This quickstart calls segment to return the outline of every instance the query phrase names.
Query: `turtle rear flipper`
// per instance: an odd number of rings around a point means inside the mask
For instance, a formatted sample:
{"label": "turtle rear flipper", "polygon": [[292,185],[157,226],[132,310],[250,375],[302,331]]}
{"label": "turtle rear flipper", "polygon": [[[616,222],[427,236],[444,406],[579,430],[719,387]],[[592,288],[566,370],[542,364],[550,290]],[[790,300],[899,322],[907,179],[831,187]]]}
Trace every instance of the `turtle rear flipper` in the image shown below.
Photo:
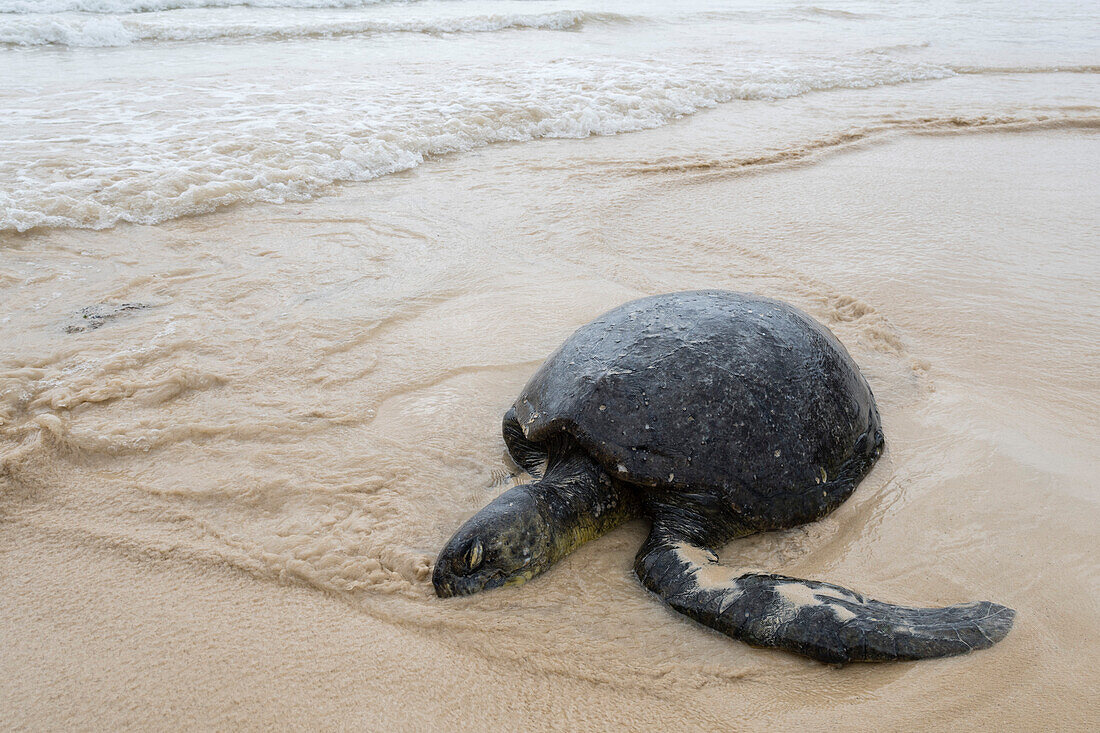
{"label": "turtle rear flipper", "polygon": [[719,564],[715,553],[687,542],[651,535],[636,560],[635,570],[645,586],[677,610],[699,622],[754,646],[778,648],[828,663],[871,661],[910,660],[956,655],[989,647],[1004,638],[1012,627],[1015,611],[991,602],[966,603],[942,608],[912,608],[879,602],[832,584],[777,575],[757,573],[739,574]]}

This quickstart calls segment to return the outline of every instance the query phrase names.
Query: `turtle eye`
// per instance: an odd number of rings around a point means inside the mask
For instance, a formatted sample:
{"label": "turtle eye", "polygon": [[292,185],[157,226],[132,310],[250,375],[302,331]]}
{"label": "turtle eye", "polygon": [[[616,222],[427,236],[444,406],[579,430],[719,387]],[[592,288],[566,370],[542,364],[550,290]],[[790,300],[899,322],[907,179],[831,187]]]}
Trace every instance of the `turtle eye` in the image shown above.
{"label": "turtle eye", "polygon": [[480,540],[474,540],[465,553],[464,558],[468,571],[476,570],[481,565],[483,558],[483,548]]}

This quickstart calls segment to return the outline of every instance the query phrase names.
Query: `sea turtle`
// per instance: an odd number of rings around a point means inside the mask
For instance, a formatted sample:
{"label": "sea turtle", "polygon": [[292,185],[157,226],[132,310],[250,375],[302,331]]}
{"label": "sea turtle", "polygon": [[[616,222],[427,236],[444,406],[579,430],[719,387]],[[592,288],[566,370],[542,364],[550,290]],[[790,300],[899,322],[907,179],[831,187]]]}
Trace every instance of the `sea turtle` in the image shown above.
{"label": "sea turtle", "polygon": [[884,439],[872,391],[849,354],[829,330],[792,306],[760,296],[714,289],[646,297],[616,308],[576,331],[537,371],[503,419],[503,439],[515,462],[539,480],[504,492],[463,525],[441,551],[433,571],[433,586],[442,598],[530,580],[580,545],[633,517],[647,514],[653,526],[633,565],[643,585],[688,617],[754,646],[779,648],[831,663],[940,657],[992,646],[1010,631],[1015,611],[987,601],[939,608],[912,608],[883,603],[835,585],[760,572],[740,572],[718,563],[716,551],[733,538],[802,524],[822,517],[845,501],[882,453]]}

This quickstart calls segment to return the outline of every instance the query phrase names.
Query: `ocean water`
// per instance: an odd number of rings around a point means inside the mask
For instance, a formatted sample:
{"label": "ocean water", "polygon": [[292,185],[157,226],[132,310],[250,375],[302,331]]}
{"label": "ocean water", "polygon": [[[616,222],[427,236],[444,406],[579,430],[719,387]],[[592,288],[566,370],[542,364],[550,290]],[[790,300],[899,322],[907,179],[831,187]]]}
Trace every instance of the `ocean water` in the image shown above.
{"label": "ocean water", "polygon": [[[1100,475],[1100,47],[1096,9],[1073,2],[636,2],[261,0],[0,0],[0,616],[0,727],[388,728],[595,729],[615,721],[639,730],[796,728],[1090,730],[1098,726]],[[459,524],[524,475],[505,456],[499,420],[537,366],[579,325],[636,296],[709,287],[758,292],[799,306],[833,330],[870,380],[885,424],[887,453],[847,503],[821,522],[720,547],[722,562],[838,583],[883,600],[921,606],[989,599],[1018,609],[1016,629],[994,649],[951,660],[838,669],[733,642],[668,610],[638,584],[630,567],[647,528],[641,519],[587,545],[530,584],[444,602],[433,595],[429,577],[436,553]]]}
{"label": "ocean water", "polygon": [[[1097,63],[1094,16],[1077,2],[852,2],[823,7],[796,2],[624,2],[304,0],[1,0],[0,10],[0,141],[0,230],[24,231],[34,227],[109,227],[119,222],[154,223],[239,203],[301,201],[325,194],[341,182],[369,180],[493,143],[609,135],[660,127],[717,106],[810,95],[828,105],[820,92],[889,87],[871,109],[835,110],[830,124],[834,135],[907,116],[915,103],[927,114],[1027,121],[1095,115]],[[966,101],[941,96],[961,74],[985,80]],[[1007,74],[1057,73],[1042,83],[1002,85]],[[755,118],[733,134],[756,138],[762,132]]]}

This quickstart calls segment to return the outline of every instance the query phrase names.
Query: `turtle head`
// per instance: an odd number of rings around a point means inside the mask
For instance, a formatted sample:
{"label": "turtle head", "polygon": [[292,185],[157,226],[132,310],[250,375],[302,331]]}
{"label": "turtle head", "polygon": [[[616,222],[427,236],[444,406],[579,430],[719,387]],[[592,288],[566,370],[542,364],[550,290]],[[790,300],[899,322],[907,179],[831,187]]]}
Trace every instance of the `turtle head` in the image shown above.
{"label": "turtle head", "polygon": [[552,531],[533,493],[524,485],[505,492],[466,522],[448,542],[438,556],[432,578],[437,595],[442,598],[467,595],[508,584],[520,584],[546,569],[553,561]]}

